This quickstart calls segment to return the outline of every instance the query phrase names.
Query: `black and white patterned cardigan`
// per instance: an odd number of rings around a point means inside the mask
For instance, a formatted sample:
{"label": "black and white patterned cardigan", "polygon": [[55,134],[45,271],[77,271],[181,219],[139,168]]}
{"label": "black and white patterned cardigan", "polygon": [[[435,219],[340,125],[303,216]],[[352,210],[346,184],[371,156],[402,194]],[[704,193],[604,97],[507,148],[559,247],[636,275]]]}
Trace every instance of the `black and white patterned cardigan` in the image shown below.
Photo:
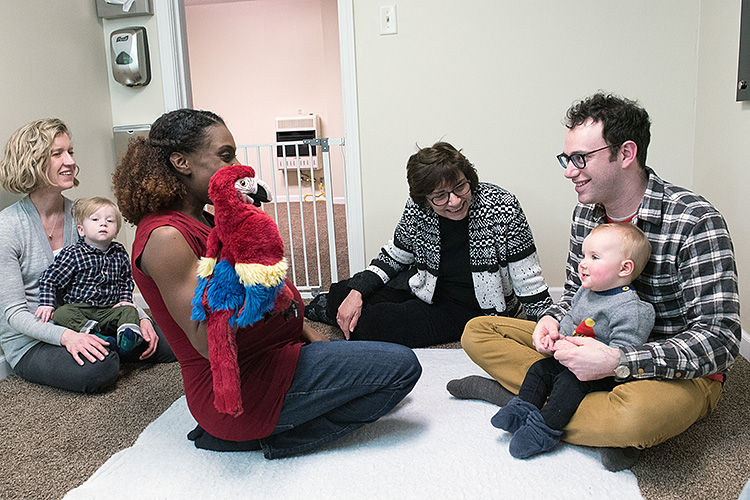
{"label": "black and white patterned cardigan", "polygon": [[[519,202],[513,194],[493,184],[480,183],[473,193],[469,213],[469,250],[472,275],[477,301],[485,313],[518,316],[522,307],[528,320],[537,320],[552,303],[546,283],[542,276],[540,263],[530,228]],[[431,303],[435,291],[440,263],[440,236],[438,216],[433,210],[421,208],[409,197],[393,238],[381,250],[379,254],[366,269],[350,278],[349,286],[361,292],[364,298],[393,279],[402,272],[410,273],[407,286],[415,296],[427,303]]]}

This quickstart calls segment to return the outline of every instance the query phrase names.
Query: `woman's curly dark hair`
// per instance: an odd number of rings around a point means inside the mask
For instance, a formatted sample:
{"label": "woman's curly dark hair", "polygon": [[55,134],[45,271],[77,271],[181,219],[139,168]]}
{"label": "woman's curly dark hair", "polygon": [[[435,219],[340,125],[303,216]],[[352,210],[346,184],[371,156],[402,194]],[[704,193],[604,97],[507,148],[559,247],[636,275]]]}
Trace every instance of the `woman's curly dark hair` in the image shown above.
{"label": "woman's curly dark hair", "polygon": [[144,216],[150,213],[168,209],[187,194],[184,185],[180,180],[170,162],[170,155],[175,152],[191,154],[205,145],[206,131],[209,127],[225,124],[222,118],[212,112],[192,109],[179,109],[164,114],[152,124],[148,138],[136,138],[131,140],[126,153],[112,176],[113,190],[123,217],[132,224],[138,224]]}

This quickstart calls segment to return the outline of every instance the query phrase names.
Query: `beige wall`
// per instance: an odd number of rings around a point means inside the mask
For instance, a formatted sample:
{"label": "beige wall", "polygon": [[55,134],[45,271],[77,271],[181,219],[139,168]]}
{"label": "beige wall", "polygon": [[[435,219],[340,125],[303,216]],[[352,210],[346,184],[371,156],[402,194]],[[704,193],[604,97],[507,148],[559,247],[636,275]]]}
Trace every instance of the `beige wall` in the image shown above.
{"label": "beige wall", "polygon": [[[412,0],[397,3],[399,34],[390,37],[378,35],[379,0],[356,0],[354,4],[365,229],[367,260],[391,235],[407,194],[404,166],[416,143],[424,146],[442,138],[460,146],[477,166],[482,179],[502,185],[517,194],[532,224],[548,282],[554,287],[562,284],[569,218],[576,197],[554,158],[564,143],[562,116],[571,102],[600,88],[641,100],[653,118],[653,139],[648,162],[665,178],[701,192],[724,212],[736,244],[741,289],[750,278],[747,220],[750,180],[747,166],[750,105],[734,102],[740,1],[706,2],[680,0],[613,2],[595,0],[545,1],[469,0],[457,10],[450,0]],[[150,122],[164,111],[156,46],[157,35],[152,18],[137,18],[149,28],[155,80],[148,88],[134,91],[114,84],[106,62],[108,31],[134,21],[98,21],[93,1],[6,0],[0,22],[3,70],[0,74],[0,136],[3,142],[17,126],[41,116],[60,116],[72,127],[78,160],[84,170],[82,185],[71,196],[107,193],[113,160],[111,126]],[[0,205],[5,206],[15,199],[0,192]],[[742,309],[750,307],[746,292]]]}
{"label": "beige wall", "polygon": [[[0,139],[3,148],[11,133],[22,125],[38,118],[58,117],[67,123],[72,133],[77,162],[81,168],[81,185],[67,194],[71,197],[98,195],[111,196],[110,177],[114,167],[114,156],[111,136],[112,120],[106,63],[101,22],[97,16],[93,0],[70,0],[62,2],[43,0],[3,0],[0,18]],[[19,199],[0,189],[0,209]]]}
{"label": "beige wall", "polygon": [[736,102],[737,54],[741,0],[716,2],[702,1],[700,15],[699,60],[695,146],[695,190],[701,193],[716,205],[726,218],[734,243],[740,280],[741,308],[746,319],[750,310],[750,225],[748,219],[750,212],[750,102]]}
{"label": "beige wall", "polygon": [[[275,118],[311,114],[319,115],[322,137],[343,137],[343,118],[336,0],[256,0],[236,2],[186,6],[187,30],[194,104],[196,108],[211,110],[224,117],[238,144],[275,143]],[[334,197],[343,198],[343,176],[339,154],[331,155],[334,177]],[[283,172],[276,169],[277,186],[283,186]],[[289,175],[291,182],[296,186],[296,175]],[[269,171],[262,174],[270,184]],[[257,167],[255,157],[247,162]],[[304,183],[303,190],[309,192],[309,184]],[[322,169],[314,174],[322,178]],[[263,158],[268,156],[264,149]]]}
{"label": "beige wall", "polygon": [[379,0],[358,0],[354,2],[366,258],[373,258],[381,245],[390,238],[406,199],[405,162],[417,144],[427,145],[442,138],[461,148],[476,166],[482,180],[496,183],[516,193],[529,219],[542,260],[545,277],[551,286],[563,285],[570,217],[576,200],[571,183],[565,179],[554,156],[562,150],[565,130],[560,122],[571,102],[603,88],[640,100],[653,118],[653,140],[647,163],[666,179],[691,188],[693,181],[698,28],[700,3],[696,0],[605,2],[598,0],[541,1],[469,0],[458,8],[452,0],[414,0],[397,2],[398,35],[380,36],[378,22]]}

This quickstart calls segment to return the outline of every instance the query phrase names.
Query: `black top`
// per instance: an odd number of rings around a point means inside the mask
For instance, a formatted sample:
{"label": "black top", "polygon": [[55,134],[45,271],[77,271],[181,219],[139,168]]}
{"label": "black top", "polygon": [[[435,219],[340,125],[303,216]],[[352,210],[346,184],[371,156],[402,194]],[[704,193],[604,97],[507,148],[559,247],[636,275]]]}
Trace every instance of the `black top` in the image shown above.
{"label": "black top", "polygon": [[455,221],[439,216],[440,240],[440,262],[435,294],[433,301],[450,300],[472,309],[480,309],[476,296],[471,270],[469,255],[469,216],[459,221]]}

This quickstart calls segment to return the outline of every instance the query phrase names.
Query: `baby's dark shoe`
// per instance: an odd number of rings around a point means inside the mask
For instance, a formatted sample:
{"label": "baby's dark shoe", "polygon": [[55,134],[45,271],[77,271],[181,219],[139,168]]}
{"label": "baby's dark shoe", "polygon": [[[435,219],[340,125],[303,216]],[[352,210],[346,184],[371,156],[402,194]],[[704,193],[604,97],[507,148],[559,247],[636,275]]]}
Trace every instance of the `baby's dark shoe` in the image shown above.
{"label": "baby's dark shoe", "polygon": [[99,333],[94,333],[96,336],[104,340],[109,344],[107,347],[112,350],[117,350],[117,343],[115,337],[111,336],[107,336]]}
{"label": "baby's dark shoe", "polygon": [[127,327],[117,331],[117,346],[121,354],[122,353],[128,353],[133,351],[143,340],[141,334],[131,328]]}
{"label": "baby's dark shoe", "polygon": [[539,411],[533,404],[523,400],[518,397],[514,397],[491,418],[491,422],[494,427],[513,433],[515,433],[521,426],[525,424],[527,417],[531,411]]}
{"label": "baby's dark shoe", "polygon": [[551,450],[560,442],[560,437],[563,431],[550,428],[545,422],[539,410],[535,408],[535,411],[529,412],[525,424],[518,429],[513,436],[510,443],[509,448],[510,453],[513,457],[523,459]]}

